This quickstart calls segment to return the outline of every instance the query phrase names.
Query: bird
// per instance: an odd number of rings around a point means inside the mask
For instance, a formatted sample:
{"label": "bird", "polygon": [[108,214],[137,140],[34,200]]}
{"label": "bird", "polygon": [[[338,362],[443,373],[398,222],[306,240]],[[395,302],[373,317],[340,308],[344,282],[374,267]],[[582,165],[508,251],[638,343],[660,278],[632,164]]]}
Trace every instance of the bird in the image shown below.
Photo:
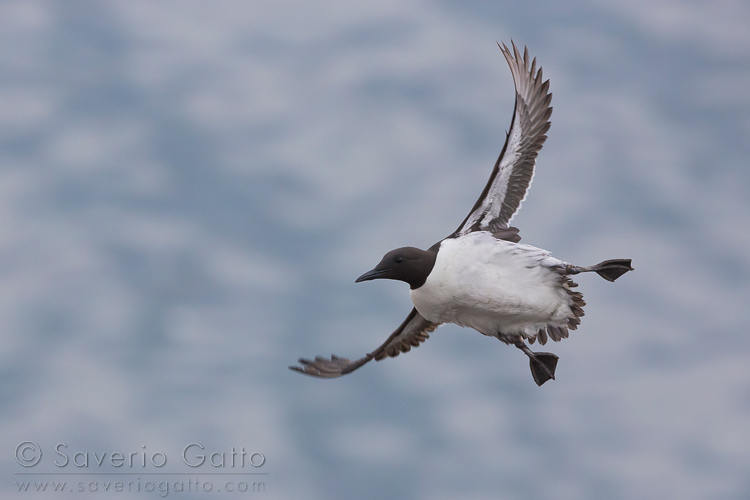
{"label": "bird", "polygon": [[519,229],[509,224],[526,197],[533,178],[537,156],[547,137],[552,111],[548,80],[543,80],[542,67],[536,68],[536,58],[529,61],[528,47],[524,46],[523,56],[512,39],[510,48],[505,44],[497,44],[510,68],[515,88],[515,103],[510,127],[506,134],[505,142],[487,183],[471,210],[455,231],[426,250],[408,246],[389,251],[374,268],[358,277],[356,283],[378,279],[398,280],[408,283],[413,307],[407,317],[378,348],[355,360],[333,355],[329,358],[318,356],[313,360],[302,358],[290,369],[313,377],[334,378],[353,372],[374,359],[378,361],[407,352],[423,343],[437,327],[446,322],[470,328],[521,350],[528,358],[533,381],[539,386],[554,378],[559,357],[553,353],[532,351],[528,344],[545,345],[549,338],[556,342],[569,337],[570,330],[576,330],[584,313],[585,302],[571,276],[591,271],[611,282],[633,269],[631,259],[610,259],[588,267],[577,266],[553,257],[549,251],[520,243]]}

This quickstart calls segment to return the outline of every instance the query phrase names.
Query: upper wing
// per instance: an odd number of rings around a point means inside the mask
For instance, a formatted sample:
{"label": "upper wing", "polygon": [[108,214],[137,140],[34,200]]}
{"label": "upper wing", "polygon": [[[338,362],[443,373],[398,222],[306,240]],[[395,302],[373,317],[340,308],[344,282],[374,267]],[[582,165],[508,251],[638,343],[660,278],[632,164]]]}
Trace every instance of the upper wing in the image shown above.
{"label": "upper wing", "polygon": [[537,72],[535,57],[529,66],[528,50],[524,48],[523,58],[512,41],[512,53],[505,44],[499,46],[510,67],[515,84],[516,94],[514,113],[510,129],[501,153],[494,167],[488,182],[470,213],[455,232],[455,236],[478,230],[497,230],[506,228],[523,201],[533,177],[536,157],[546,139],[546,133],[550,126],[549,120],[552,110],[549,90],[549,80],[543,82],[541,66]]}
{"label": "upper wing", "polygon": [[297,361],[303,366],[290,366],[289,368],[304,374],[324,378],[335,378],[351,372],[359,368],[373,359],[381,360],[387,357],[394,357],[403,352],[408,352],[412,346],[417,347],[429,337],[429,333],[435,330],[440,325],[428,321],[413,308],[405,320],[389,337],[384,343],[372,352],[357,360],[353,361],[333,355],[328,359],[318,356],[314,360],[310,360],[302,358]]}

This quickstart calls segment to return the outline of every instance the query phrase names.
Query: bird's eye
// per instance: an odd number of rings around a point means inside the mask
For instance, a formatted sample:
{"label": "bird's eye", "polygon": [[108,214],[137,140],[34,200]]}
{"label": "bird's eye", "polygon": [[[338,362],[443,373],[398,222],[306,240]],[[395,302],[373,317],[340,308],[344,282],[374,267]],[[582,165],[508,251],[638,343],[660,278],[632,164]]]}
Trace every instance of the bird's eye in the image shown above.
{"label": "bird's eye", "polygon": [[394,260],[395,263],[399,264],[403,262],[404,260],[404,258],[402,257],[396,257]]}

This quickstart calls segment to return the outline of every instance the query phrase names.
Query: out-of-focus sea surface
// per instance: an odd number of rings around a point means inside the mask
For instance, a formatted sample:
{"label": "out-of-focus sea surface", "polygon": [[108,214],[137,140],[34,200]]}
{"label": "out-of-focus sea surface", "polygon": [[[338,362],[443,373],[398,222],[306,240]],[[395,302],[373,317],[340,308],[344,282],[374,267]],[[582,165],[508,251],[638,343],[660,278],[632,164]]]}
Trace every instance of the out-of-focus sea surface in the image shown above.
{"label": "out-of-focus sea surface", "polygon": [[[451,2],[430,0],[361,2],[9,1],[0,2],[0,460],[3,498],[159,498],[379,499],[736,500],[750,498],[750,54],[750,5],[746,2],[623,1]],[[398,245],[427,247],[455,229],[479,195],[501,148],[513,108],[513,80],[495,41],[527,45],[551,80],[554,113],[532,189],[514,222],[526,242],[580,266],[628,256],[636,269],[613,284],[588,274],[577,279],[588,303],[582,326],[562,343],[545,346],[561,356],[556,380],[538,389],[521,352],[469,330],[444,325],[420,348],[333,381],[304,377],[287,369],[299,357],[335,354],[355,358],[379,345],[411,309],[406,284],[386,280],[354,285],[354,279]],[[66,482],[62,492],[53,492],[51,482]]]}

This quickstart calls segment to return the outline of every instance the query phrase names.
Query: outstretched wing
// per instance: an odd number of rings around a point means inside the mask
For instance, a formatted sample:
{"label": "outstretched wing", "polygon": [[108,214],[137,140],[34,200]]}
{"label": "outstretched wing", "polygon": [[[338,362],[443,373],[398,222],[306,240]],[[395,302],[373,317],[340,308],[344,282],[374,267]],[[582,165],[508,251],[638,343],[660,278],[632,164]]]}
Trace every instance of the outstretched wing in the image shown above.
{"label": "outstretched wing", "polygon": [[504,44],[500,48],[511,69],[516,91],[515,107],[510,129],[501,153],[494,167],[488,182],[472,210],[453,235],[458,236],[479,230],[487,230],[494,231],[506,228],[525,198],[533,177],[536,157],[546,139],[546,133],[550,126],[549,118],[552,112],[549,81],[542,81],[542,69],[536,70],[536,58],[529,63],[528,49],[524,48],[523,58],[512,41],[512,51]]}
{"label": "outstretched wing", "polygon": [[429,337],[429,333],[435,330],[440,325],[428,321],[413,308],[405,320],[389,337],[382,345],[362,358],[354,361],[334,355],[329,359],[318,356],[313,360],[302,358],[298,360],[301,366],[290,366],[289,368],[304,374],[322,378],[335,378],[349,373],[359,368],[374,359],[379,361],[387,357],[394,357],[401,353],[410,351],[412,347],[417,347]]}

